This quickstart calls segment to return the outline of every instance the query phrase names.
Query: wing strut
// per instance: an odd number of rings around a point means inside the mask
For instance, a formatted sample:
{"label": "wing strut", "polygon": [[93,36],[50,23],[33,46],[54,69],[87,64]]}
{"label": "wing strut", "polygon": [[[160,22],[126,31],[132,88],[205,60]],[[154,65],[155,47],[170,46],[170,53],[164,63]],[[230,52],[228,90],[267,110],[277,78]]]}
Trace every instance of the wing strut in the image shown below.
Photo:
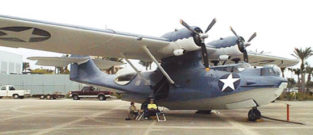
{"label": "wing strut", "polygon": [[150,84],[150,83],[141,73],[132,63],[133,62],[129,61],[129,59],[122,53],[121,52],[121,56],[124,57],[124,58],[129,65],[135,70],[140,77],[144,80],[146,84]]}
{"label": "wing strut", "polygon": [[175,84],[175,83],[166,72],[163,68],[158,62],[155,57],[154,57],[150,51],[147,47],[148,46],[143,46],[143,48],[144,50],[153,61],[155,63],[162,73],[167,79],[171,84]]}

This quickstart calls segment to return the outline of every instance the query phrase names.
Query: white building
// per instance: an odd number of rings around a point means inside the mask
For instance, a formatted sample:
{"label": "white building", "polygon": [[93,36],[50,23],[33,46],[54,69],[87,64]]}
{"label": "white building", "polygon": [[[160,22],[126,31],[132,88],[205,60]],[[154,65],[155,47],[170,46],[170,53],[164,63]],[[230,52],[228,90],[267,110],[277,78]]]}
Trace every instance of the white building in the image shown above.
{"label": "white building", "polygon": [[4,52],[6,51],[0,51],[0,73],[3,74],[22,74],[23,58],[22,56],[14,53]]}

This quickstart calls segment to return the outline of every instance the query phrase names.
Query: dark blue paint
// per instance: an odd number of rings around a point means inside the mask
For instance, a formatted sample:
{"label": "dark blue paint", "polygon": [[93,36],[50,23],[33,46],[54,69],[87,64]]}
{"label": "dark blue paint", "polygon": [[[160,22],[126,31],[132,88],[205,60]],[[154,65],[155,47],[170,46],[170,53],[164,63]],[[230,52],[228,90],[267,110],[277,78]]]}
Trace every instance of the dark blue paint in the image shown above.
{"label": "dark blue paint", "polygon": [[[163,59],[162,60],[162,65],[167,72],[175,82],[177,84],[170,86],[169,95],[166,99],[161,99],[161,101],[166,102],[181,101],[192,100],[205,99],[228,95],[258,88],[277,88],[282,82],[286,82],[286,80],[278,76],[260,76],[260,69],[248,69],[237,73],[240,78],[240,84],[236,90],[228,92],[222,92],[220,87],[218,85],[219,80],[222,76],[232,73],[229,72],[217,70],[213,68],[207,73],[201,61],[201,51],[195,51],[193,52],[189,52],[182,56],[177,57],[175,56]],[[95,85],[102,86],[119,90],[142,99],[143,100],[149,97],[149,95],[152,91],[151,87],[143,84],[143,81],[137,76],[128,84],[124,86],[119,85],[114,82],[116,75],[108,75],[100,71],[93,62],[91,59],[88,62],[80,65],[74,64],[71,67],[71,72],[70,79],[74,81]],[[152,87],[161,79],[162,75],[160,71],[157,70],[153,72],[144,72],[143,74],[146,78],[150,78]],[[134,85],[136,81],[141,81],[139,86]]]}

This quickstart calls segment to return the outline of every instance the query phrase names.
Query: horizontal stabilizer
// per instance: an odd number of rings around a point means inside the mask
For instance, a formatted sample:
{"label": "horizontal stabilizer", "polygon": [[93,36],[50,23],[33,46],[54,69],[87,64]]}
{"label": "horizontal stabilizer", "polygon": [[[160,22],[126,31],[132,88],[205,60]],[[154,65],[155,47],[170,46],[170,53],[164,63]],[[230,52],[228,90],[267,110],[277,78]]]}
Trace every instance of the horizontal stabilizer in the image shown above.
{"label": "horizontal stabilizer", "polygon": [[[29,57],[26,59],[33,60],[37,60],[36,65],[47,66],[64,67],[70,64],[76,63],[78,64],[82,64],[86,62],[91,58],[87,57]],[[103,69],[107,69],[113,66],[116,66],[124,64],[120,62],[119,62],[102,59],[93,59],[94,63],[96,64],[98,68]]]}
{"label": "horizontal stabilizer", "polygon": [[117,66],[125,64],[121,62],[107,60],[103,59],[93,59],[94,63],[96,64],[98,68],[103,69],[108,69],[112,67],[113,66]]}

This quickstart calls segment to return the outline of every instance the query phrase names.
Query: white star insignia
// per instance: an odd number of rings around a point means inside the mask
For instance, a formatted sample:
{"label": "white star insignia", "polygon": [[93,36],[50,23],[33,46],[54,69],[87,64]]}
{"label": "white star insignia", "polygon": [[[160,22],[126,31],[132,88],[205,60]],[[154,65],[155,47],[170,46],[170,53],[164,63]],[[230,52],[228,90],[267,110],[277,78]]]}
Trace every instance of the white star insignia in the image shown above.
{"label": "white star insignia", "polygon": [[230,87],[233,91],[235,89],[234,86],[234,82],[235,82],[241,78],[233,78],[232,74],[231,74],[225,79],[220,79],[220,81],[224,83],[222,90],[223,91],[228,87]]}
{"label": "white star insignia", "polygon": [[34,35],[32,34],[34,30],[34,28],[32,28],[30,29],[18,32],[5,30],[1,30],[5,33],[7,34],[0,37],[3,38],[17,38],[26,42],[30,42],[28,41],[32,38],[40,37],[44,37],[46,36]]}

